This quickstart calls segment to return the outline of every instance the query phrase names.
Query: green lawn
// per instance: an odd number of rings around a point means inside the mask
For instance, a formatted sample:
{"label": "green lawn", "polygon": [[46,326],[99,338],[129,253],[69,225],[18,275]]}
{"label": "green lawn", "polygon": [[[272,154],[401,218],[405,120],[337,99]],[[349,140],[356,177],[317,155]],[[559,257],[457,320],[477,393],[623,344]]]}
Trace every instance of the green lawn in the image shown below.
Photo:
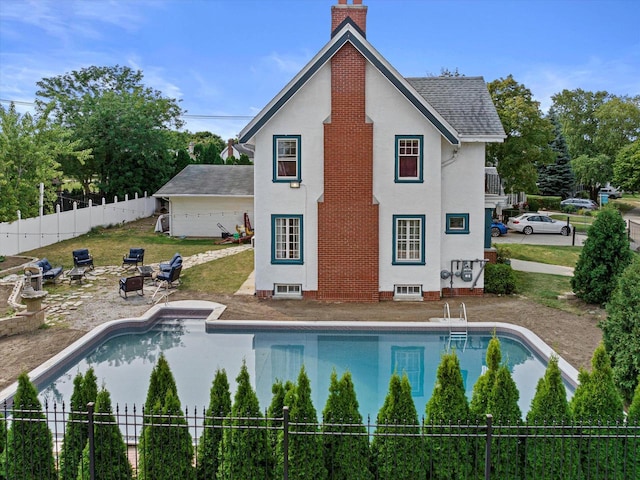
{"label": "green lawn", "polygon": [[529,244],[500,244],[498,248],[501,250],[508,250],[507,257],[527,261],[532,261],[541,263],[574,267],[580,254],[582,247],[576,246],[568,246],[570,247],[561,246],[528,245]]}

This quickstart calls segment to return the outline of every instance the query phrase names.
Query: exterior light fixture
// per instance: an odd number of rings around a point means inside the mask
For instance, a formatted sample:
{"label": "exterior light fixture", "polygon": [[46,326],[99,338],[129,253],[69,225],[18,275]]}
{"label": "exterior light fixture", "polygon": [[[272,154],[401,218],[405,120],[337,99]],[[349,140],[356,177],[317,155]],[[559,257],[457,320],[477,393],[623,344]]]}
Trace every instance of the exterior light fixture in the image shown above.
{"label": "exterior light fixture", "polygon": [[291,181],[289,184],[290,188],[295,189],[296,189],[300,188],[300,184],[301,185],[299,181]]}

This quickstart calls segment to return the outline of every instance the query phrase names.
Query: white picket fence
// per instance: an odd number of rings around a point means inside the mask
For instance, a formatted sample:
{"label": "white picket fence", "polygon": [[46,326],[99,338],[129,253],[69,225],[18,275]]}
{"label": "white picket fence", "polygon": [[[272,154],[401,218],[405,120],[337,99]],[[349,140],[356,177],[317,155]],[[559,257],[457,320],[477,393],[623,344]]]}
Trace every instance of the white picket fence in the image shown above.
{"label": "white picket fence", "polygon": [[87,208],[77,208],[77,202],[72,210],[61,212],[58,205],[55,213],[26,219],[20,219],[20,211],[16,222],[0,222],[0,255],[4,256],[15,255],[34,249],[49,245],[85,234],[95,227],[114,225],[124,223],[151,216],[156,211],[156,199],[145,194],[142,198],[136,194],[134,199],[129,199],[127,194],[122,202],[115,198],[113,203],[107,203],[103,197],[101,205],[93,205],[91,201]]}

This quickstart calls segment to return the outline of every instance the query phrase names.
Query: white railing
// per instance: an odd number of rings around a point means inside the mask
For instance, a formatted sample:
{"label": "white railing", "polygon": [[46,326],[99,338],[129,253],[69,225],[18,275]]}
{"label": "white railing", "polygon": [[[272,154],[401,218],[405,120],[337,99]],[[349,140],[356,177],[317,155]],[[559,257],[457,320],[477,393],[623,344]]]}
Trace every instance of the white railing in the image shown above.
{"label": "white railing", "polygon": [[79,209],[75,203],[73,210],[62,212],[57,204],[55,213],[26,219],[22,219],[18,211],[18,221],[0,223],[0,256],[16,255],[20,253],[49,245],[85,234],[95,227],[104,227],[124,223],[151,216],[156,208],[156,199],[152,197],[147,197],[146,192],[144,197],[139,198],[137,194],[130,200],[127,194],[122,202],[114,197],[114,202],[107,204],[104,198],[99,206],[90,202],[88,207]]}

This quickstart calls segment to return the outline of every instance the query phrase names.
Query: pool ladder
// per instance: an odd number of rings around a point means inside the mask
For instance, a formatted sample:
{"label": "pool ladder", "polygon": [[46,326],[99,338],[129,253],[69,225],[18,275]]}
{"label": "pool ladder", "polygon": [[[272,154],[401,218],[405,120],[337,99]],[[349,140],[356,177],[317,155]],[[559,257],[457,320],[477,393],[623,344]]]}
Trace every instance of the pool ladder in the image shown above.
{"label": "pool ladder", "polygon": [[452,342],[455,342],[456,346],[462,343],[462,351],[464,352],[466,348],[468,339],[468,331],[467,327],[468,323],[466,307],[465,303],[461,303],[459,307],[459,318],[455,320],[451,320],[449,305],[445,302],[444,309],[444,313],[445,317],[449,323],[449,335],[447,347],[450,351]]}

